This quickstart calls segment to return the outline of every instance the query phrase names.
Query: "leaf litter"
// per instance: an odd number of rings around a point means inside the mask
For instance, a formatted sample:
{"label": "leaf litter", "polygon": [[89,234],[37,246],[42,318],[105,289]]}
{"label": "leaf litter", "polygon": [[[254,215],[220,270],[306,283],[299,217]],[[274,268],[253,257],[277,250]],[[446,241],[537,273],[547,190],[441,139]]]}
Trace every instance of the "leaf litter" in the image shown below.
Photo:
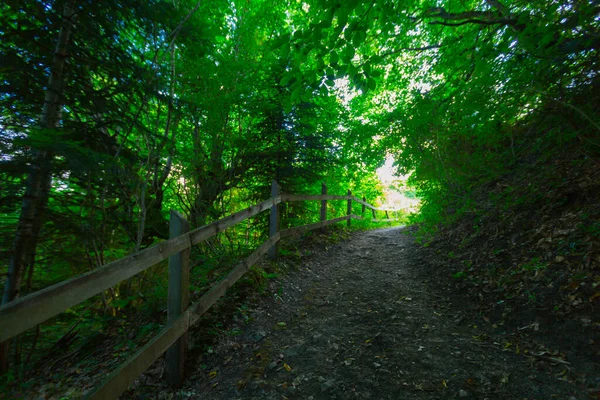
{"label": "leaf litter", "polygon": [[[586,399],[590,392],[577,383],[577,368],[561,352],[539,344],[533,348],[521,335],[536,328],[530,325],[514,336],[493,327],[493,320],[488,321],[473,311],[473,306],[433,285],[428,256],[402,228],[391,228],[354,234],[349,239],[299,261],[296,270],[278,278],[273,284],[279,296],[265,296],[252,311],[252,322],[243,327],[243,334],[224,338],[212,348],[212,353],[204,352],[186,362],[188,377],[179,391],[163,387],[162,394],[175,394],[174,398],[235,399],[445,399],[452,398],[493,399]],[[358,261],[354,255],[366,248],[371,250]],[[143,386],[128,395],[145,396]],[[219,370],[219,374],[209,379],[208,372]],[[283,322],[287,329],[272,329]],[[237,362],[222,363],[231,357]]]}

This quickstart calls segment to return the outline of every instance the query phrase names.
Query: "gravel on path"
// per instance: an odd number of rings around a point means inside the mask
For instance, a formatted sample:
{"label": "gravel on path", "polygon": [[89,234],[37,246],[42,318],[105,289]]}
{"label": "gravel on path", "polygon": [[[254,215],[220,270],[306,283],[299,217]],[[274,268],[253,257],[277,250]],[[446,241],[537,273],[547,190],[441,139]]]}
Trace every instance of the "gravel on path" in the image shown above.
{"label": "gravel on path", "polygon": [[429,281],[437,279],[425,267],[422,249],[399,227],[360,233],[330,248],[323,254],[309,257],[298,270],[279,278],[280,290],[260,303],[252,313],[253,319],[239,335],[226,337],[199,361],[189,360],[186,383],[171,398],[236,399],[561,399],[584,399],[582,390],[562,378],[561,365],[550,368],[538,365],[522,354],[502,335],[486,332],[462,312],[469,304],[459,304],[435,292]]}

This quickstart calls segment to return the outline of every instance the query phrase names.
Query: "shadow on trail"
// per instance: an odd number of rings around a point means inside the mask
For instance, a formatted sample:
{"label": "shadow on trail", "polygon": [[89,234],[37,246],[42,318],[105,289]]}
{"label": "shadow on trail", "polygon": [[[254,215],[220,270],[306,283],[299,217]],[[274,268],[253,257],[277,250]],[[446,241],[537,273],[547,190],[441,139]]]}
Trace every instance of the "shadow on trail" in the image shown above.
{"label": "shadow on trail", "polygon": [[424,273],[420,249],[401,228],[389,228],[358,234],[346,242],[335,245],[324,254],[308,258],[300,270],[280,279],[281,289],[277,295],[261,303],[252,314],[254,319],[241,335],[227,337],[196,365],[192,359],[184,387],[174,398],[235,399],[440,399],[457,398],[490,399],[519,399],[582,398],[577,388],[546,371],[533,368],[528,359],[515,353],[502,337],[491,337],[459,314],[460,305],[452,304],[449,299],[432,292],[426,280],[437,279]]}

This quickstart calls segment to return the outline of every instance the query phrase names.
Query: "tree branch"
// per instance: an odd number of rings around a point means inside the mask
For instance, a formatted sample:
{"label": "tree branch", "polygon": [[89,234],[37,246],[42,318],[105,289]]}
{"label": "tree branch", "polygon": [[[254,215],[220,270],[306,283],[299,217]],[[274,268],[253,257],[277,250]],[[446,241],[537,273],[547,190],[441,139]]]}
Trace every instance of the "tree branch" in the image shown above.
{"label": "tree branch", "polygon": [[[467,24],[490,25],[505,25],[510,26],[512,30],[519,32],[526,28],[522,25],[519,25],[517,19],[512,15],[507,7],[497,0],[484,0],[489,5],[498,11],[468,11],[457,13],[449,13],[443,7],[431,8],[424,13],[424,18],[435,18],[442,19],[428,23],[431,25],[439,25],[455,27]],[[449,21],[459,21],[457,22],[447,22]]]}
{"label": "tree branch", "polygon": [[420,47],[408,47],[402,48],[392,51],[387,52],[380,55],[381,57],[385,57],[405,51],[423,51],[440,48],[444,46],[440,44],[434,44],[436,45],[432,45]]}
{"label": "tree branch", "polygon": [[431,25],[455,26],[459,26],[471,23],[473,24],[488,25],[494,25],[498,24],[507,25],[512,25],[516,23],[516,21],[507,19],[491,20],[487,20],[470,19],[454,23],[443,21],[435,21],[428,23]]}
{"label": "tree branch", "polygon": [[481,18],[485,19],[489,19],[498,17],[497,13],[489,11],[469,11],[458,13],[451,13],[447,12],[444,8],[439,7],[430,9],[425,12],[425,16],[431,18],[441,18],[445,20],[459,20]]}

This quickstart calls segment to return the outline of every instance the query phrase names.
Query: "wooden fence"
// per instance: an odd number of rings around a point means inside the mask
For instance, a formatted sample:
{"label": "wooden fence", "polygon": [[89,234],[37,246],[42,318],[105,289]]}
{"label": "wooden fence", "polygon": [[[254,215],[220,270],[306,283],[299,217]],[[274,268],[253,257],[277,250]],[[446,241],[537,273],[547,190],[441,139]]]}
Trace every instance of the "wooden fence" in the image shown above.
{"label": "wooden fence", "polygon": [[[168,323],[151,340],[117,368],[101,383],[86,395],[86,399],[114,399],[122,393],[156,360],[166,351],[166,374],[169,384],[175,387],[181,386],[183,378],[183,364],[187,343],[187,333],[190,327],[253,265],[267,252],[272,260],[277,257],[277,244],[281,238],[297,235],[344,221],[350,226],[352,219],[364,219],[352,213],[352,201],[362,205],[362,215],[367,207],[374,213],[371,221],[380,222],[396,221],[388,217],[388,210],[377,208],[354,196],[348,191],[348,195],[327,195],[327,187],[323,183],[321,195],[304,195],[280,194],[280,187],[274,180],[270,199],[191,231],[185,218],[176,212],[171,211],[170,230],[170,239],[154,246],[105,265],[99,268],[18,299],[0,308],[0,343],[17,335],[139,273],[165,259],[169,258],[168,309]],[[238,265],[221,281],[215,285],[196,302],[189,306],[189,260],[191,247],[233,226],[266,210],[270,210],[269,239]],[[279,230],[279,203],[298,201],[321,201],[320,222],[283,230]],[[328,200],[347,200],[347,212],[345,216],[327,220],[327,204]],[[387,219],[376,219],[376,211],[384,211]]]}

